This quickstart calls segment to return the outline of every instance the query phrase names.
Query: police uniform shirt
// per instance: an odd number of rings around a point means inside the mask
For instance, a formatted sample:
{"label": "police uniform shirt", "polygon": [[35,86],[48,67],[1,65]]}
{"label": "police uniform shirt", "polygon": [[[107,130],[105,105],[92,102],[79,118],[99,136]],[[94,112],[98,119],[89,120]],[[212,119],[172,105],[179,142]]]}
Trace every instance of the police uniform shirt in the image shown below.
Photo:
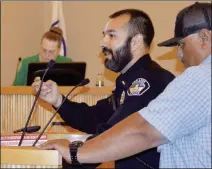
{"label": "police uniform shirt", "polygon": [[[101,100],[97,102],[97,104],[93,106],[89,106],[85,103],[79,103],[68,101],[70,100],[65,101],[59,112],[62,119],[68,124],[74,128],[88,133],[95,134],[99,134],[103,132],[111,127],[131,114],[138,111],[148,105],[149,102],[157,97],[174,78],[174,75],[169,72],[161,67],[155,62],[151,58],[148,54],[141,57],[135,64],[131,66],[129,70],[123,74],[120,74],[116,81],[116,87],[113,92],[113,96]],[[156,148],[155,148],[125,159],[120,160],[115,163],[116,168],[148,168],[147,165],[151,166],[153,168],[158,168],[159,164],[159,155],[157,152]]]}

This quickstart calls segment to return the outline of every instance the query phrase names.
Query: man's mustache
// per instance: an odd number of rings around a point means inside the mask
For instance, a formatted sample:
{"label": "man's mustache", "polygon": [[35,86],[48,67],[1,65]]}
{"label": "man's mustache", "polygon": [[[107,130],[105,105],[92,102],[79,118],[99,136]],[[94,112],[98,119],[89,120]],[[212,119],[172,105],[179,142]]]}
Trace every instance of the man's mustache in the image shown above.
{"label": "man's mustache", "polygon": [[105,55],[110,54],[112,55],[113,53],[114,52],[110,49],[106,47],[104,47],[103,46],[102,51]]}

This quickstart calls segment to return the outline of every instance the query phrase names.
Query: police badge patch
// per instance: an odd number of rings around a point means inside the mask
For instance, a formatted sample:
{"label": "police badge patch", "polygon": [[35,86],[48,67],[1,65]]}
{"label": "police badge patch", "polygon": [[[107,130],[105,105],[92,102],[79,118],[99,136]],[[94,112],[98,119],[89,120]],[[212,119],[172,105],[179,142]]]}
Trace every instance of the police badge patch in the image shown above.
{"label": "police badge patch", "polygon": [[143,94],[145,92],[150,88],[150,85],[147,80],[146,80],[142,78],[139,78],[135,80],[127,91],[127,94],[130,96],[139,96]]}

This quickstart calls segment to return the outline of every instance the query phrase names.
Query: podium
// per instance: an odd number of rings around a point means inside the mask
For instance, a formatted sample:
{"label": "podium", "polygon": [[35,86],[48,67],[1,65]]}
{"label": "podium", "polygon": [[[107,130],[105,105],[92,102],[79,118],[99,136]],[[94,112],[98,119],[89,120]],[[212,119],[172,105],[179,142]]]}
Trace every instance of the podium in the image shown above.
{"label": "podium", "polygon": [[[32,87],[27,86],[10,86],[8,87],[1,87],[1,122],[0,124],[1,134],[12,134],[14,130],[21,128],[24,126],[29,113],[36,96],[32,95],[33,91]],[[18,168],[26,168],[24,166],[36,165],[40,165],[46,168],[51,164],[50,168],[55,167],[60,165],[59,161],[54,159],[50,159],[51,155],[56,153],[57,154],[56,150],[35,150],[29,149],[25,153],[25,147],[18,148],[10,146],[6,148],[2,146],[1,149],[1,168],[17,168],[20,166],[22,166]],[[75,90],[68,98],[76,102],[84,102],[91,106],[96,104],[100,100],[108,97],[113,89],[113,86],[107,86],[103,87],[80,87]],[[32,116],[30,122],[30,126],[39,125],[43,128],[48,120],[52,117],[52,114],[56,111],[50,105],[46,103],[39,99]],[[69,126],[60,126],[51,124],[46,131],[48,133],[48,140],[60,138],[64,138],[69,137],[71,141],[74,139],[84,139],[84,134],[82,138],[82,136],[74,135],[79,132],[79,131]],[[74,87],[68,86],[66,87],[58,87],[61,94],[65,95]],[[98,168],[114,168],[114,162],[102,163]],[[53,120],[53,122],[64,122],[58,114],[57,114]],[[40,157],[48,161],[48,163],[42,163],[36,159]],[[35,163],[31,164],[27,163],[28,159],[29,158],[35,159]],[[17,150],[20,155],[13,156],[11,155]],[[21,164],[22,161],[16,161],[22,159],[27,159],[25,163]],[[39,152],[40,154],[36,155],[37,157],[32,158],[33,155]],[[42,154],[46,154],[47,159],[43,158]],[[16,167],[7,167],[12,165]],[[34,167],[27,167],[30,168],[36,168]],[[50,133],[56,133],[54,134],[49,134]],[[58,156],[59,159],[59,153]]]}
{"label": "podium", "polygon": [[[62,158],[62,157],[57,150],[41,150],[34,148],[36,147],[29,146],[31,147],[25,146],[1,146],[1,168],[62,168],[63,163]],[[47,140],[60,139],[67,139],[73,142],[74,141],[79,140],[84,141],[91,135],[80,132],[76,133],[45,133],[43,134],[47,134]],[[114,168],[114,162],[105,162],[107,163],[103,163],[96,168]],[[3,134],[6,135],[8,134]]]}
{"label": "podium", "polygon": [[62,168],[62,157],[57,150],[39,150],[34,147],[22,147],[13,146],[15,147],[9,146],[2,146],[1,149],[1,168]]}

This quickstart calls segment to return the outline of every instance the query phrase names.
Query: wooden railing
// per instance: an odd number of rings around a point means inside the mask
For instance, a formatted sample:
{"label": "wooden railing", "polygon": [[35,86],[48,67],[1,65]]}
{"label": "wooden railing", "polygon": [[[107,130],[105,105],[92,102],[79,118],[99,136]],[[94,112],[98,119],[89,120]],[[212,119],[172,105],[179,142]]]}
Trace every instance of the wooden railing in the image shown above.
{"label": "wooden railing", "polygon": [[[28,116],[34,100],[35,98],[35,94],[32,87],[1,87],[1,133],[11,133],[15,130],[24,127],[27,117]],[[96,87],[90,88],[84,87],[80,87],[74,91],[68,98],[76,102],[84,102],[90,105],[94,105],[99,100],[108,97],[111,93],[113,87]],[[39,99],[38,98],[38,102],[35,107],[32,117],[30,121],[29,126],[36,125],[40,125],[41,127],[45,126],[47,122],[52,116],[55,111],[50,105]],[[47,131],[56,132],[74,132],[75,130],[69,127],[57,126],[52,126],[50,125],[47,129]],[[65,95],[74,87],[59,87],[59,92]],[[56,115],[52,122],[59,122],[63,121],[58,114]]]}

